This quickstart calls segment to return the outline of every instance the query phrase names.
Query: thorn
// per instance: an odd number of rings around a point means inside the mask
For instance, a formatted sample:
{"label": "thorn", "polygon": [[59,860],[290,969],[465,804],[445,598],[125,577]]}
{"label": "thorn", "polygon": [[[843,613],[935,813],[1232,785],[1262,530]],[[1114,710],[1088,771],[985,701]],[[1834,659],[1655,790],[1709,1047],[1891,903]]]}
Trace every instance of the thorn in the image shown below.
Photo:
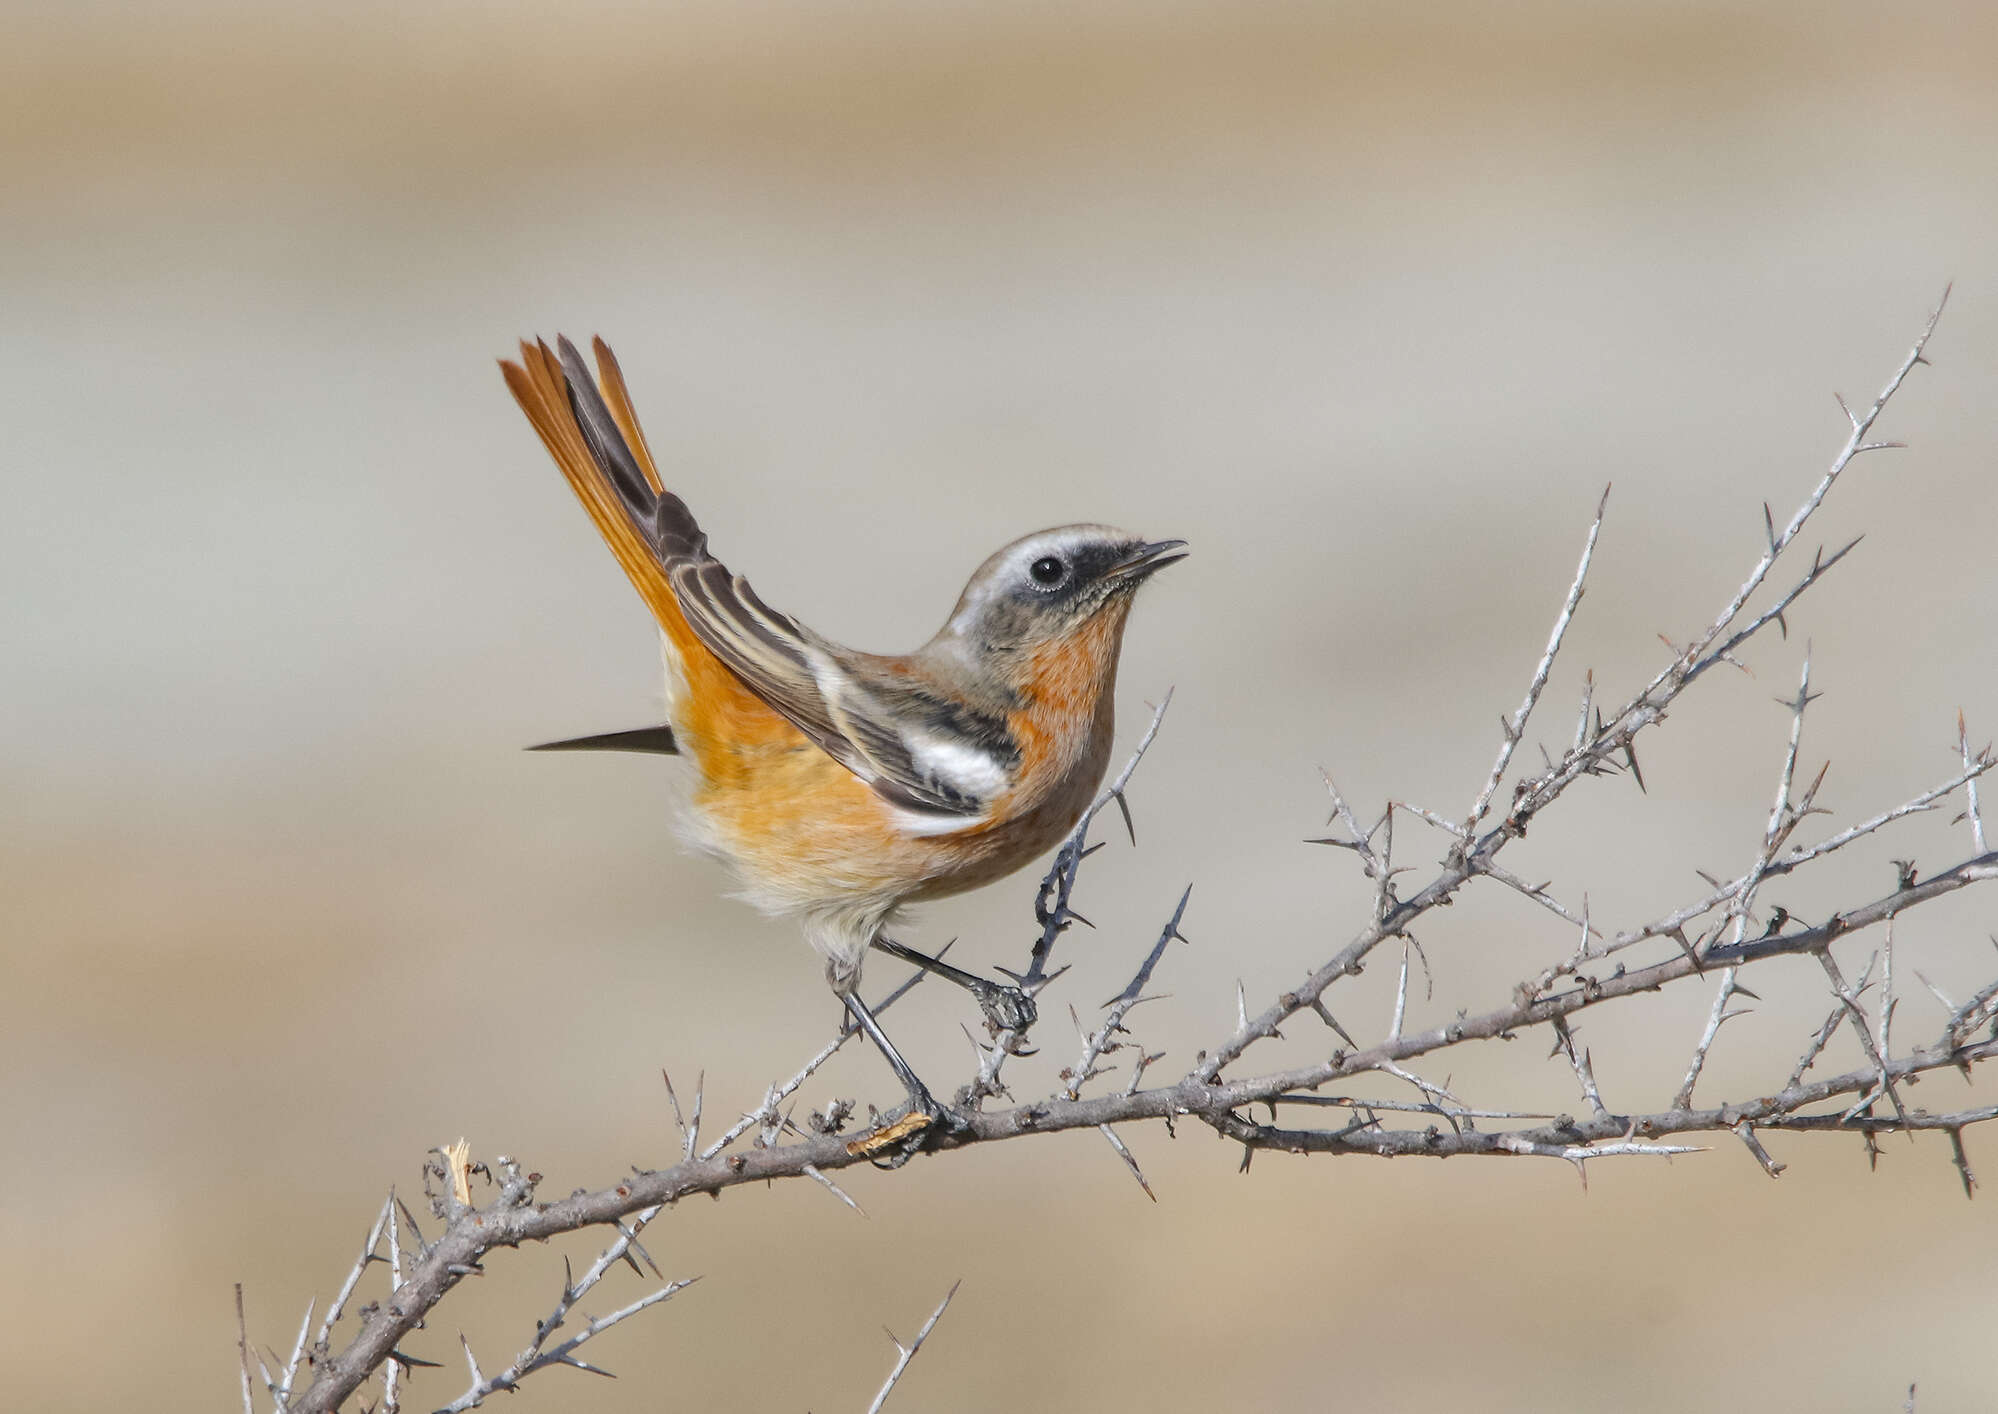
{"label": "thorn", "polygon": [[1158,1201],[1134,1157],[1122,1140],[1107,1123],[1098,1127],[1124,1162],[1146,1196],[1155,1203]]}
{"label": "thorn", "polygon": [[461,1333],[461,1341],[468,1365],[471,1378],[474,1386],[483,1385],[485,1377],[469,1345],[468,1338]]}
{"label": "thorn", "polygon": [[1975,1174],[1968,1161],[1962,1138],[1961,1127],[1950,1130],[1954,1161],[1958,1169],[1967,1199],[1974,1198],[1977,1182]]}
{"label": "thorn", "polygon": [[1773,1158],[1762,1144],[1751,1123],[1743,1122],[1734,1131],[1771,1179],[1778,1178],[1787,1166]]}
{"label": "thorn", "polygon": [[1625,756],[1632,775],[1641,792],[1648,794],[1634,749],[1634,741],[1625,741]]}
{"label": "thorn", "polygon": [[1321,998],[1313,998],[1311,1005],[1321,1020],[1355,1051],[1361,1049],[1358,1044],[1341,1025],[1325,1005]]}
{"label": "thorn", "polygon": [[852,1210],[864,1218],[868,1216],[864,1208],[837,1184],[814,1165],[806,1164],[801,1171],[823,1186]]}
{"label": "thorn", "polygon": [[581,1370],[608,1378],[616,1378],[614,1373],[600,1367],[595,1366],[568,1354],[558,1354],[550,1357],[553,1362],[564,1364]]}

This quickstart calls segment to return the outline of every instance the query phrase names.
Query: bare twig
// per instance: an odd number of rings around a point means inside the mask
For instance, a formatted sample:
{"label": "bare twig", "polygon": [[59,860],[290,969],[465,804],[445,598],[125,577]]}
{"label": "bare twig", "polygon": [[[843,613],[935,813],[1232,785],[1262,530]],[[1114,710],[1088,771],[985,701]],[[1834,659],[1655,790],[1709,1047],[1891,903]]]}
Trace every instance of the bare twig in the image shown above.
{"label": "bare twig", "polygon": [[550,1348],[546,1344],[548,1337],[561,1327],[577,1301],[595,1285],[607,1268],[623,1256],[621,1249],[615,1258],[606,1253],[581,1281],[565,1279],[564,1289],[551,1314],[538,1323],[532,1342],[502,1370],[488,1376],[481,1371],[468,1341],[461,1339],[471,1381],[463,1394],[438,1410],[438,1414],[456,1414],[481,1405],[489,1394],[517,1389],[521,1380],[539,1370],[562,1364],[597,1375],[610,1373],[577,1357],[575,1352],[588,1341],[637,1314],[667,1300],[697,1280],[693,1278],[671,1282],[603,1317],[589,1320],[572,1337]]}
{"label": "bare twig", "polygon": [[250,1356],[244,1307],[243,1288],[241,1282],[234,1284],[235,1304],[239,1338],[239,1350],[241,1361],[241,1398],[244,1414],[255,1414],[250,1365]]}
{"label": "bare twig", "polygon": [[1143,991],[1167,946],[1175,938],[1185,939],[1180,929],[1191,891],[1189,883],[1154,946],[1122,992],[1104,1004],[1109,1012],[1100,1027],[1087,1038],[1080,1058],[1067,1074],[1066,1095],[1072,1099],[1078,1095],[1082,1086],[1097,1074],[1095,1064],[1099,1058],[1118,1045],[1114,1037],[1123,1032],[1123,1021],[1133,1007],[1143,1000]]}
{"label": "bare twig", "polygon": [[[1976,773],[1972,771],[1973,762],[1963,713],[1958,710],[1959,748],[1966,778],[1967,800],[1967,816],[1971,826],[1974,849],[1979,853],[1987,852],[1988,848],[1981,814]],[[1980,763],[1988,759],[1989,753],[1988,748],[1976,758]]]}
{"label": "bare twig", "polygon": [[1604,1117],[1608,1112],[1601,1097],[1593,1071],[1592,1058],[1588,1050],[1578,1050],[1573,1035],[1565,1017],[1558,1017],[1552,1024],[1557,1037],[1558,1047],[1566,1056],[1575,1073],[1579,1085],[1595,1116]]}
{"label": "bare twig", "polygon": [[1586,580],[1603,521],[1610,488],[1605,486],[1584,544],[1577,570],[1521,704],[1504,728],[1501,745],[1487,779],[1467,815],[1462,832],[1465,848],[1471,848],[1474,833],[1484,818],[1546,683],[1568,628],[1584,592]]}
{"label": "bare twig", "polygon": [[[684,1115],[668,1073],[662,1067],[661,1074],[674,1115],[675,1125],[682,1137],[682,1157],[687,1160],[693,1157],[698,1146],[700,1125],[704,1099],[705,1071],[699,1074],[690,1117]],[[926,973],[918,972],[907,985],[913,986]]]}
{"label": "bare twig", "polygon": [[396,1200],[392,1189],[354,1265],[350,1270],[332,1303],[328,1307],[313,1343],[315,1350],[324,1351],[332,1331],[344,1312],[346,1305],[368,1264],[379,1259],[377,1251],[384,1229],[391,1217]]}
{"label": "bare twig", "polygon": [[276,1403],[281,1407],[286,1404],[291,1394],[297,1372],[306,1349],[306,1342],[316,1304],[316,1300],[310,1300],[299,1328],[292,1353],[285,1366],[275,1398]]}
{"label": "bare twig", "polygon": [[[1784,1088],[1788,1089],[1796,1087],[1829,1042],[1845,1014],[1845,1004],[1841,1001],[1835,1004],[1799,1059]],[[1855,995],[1863,995],[1869,986],[1874,960],[1870,958],[1854,990]]]}
{"label": "bare twig", "polygon": [[869,1407],[868,1414],[878,1414],[899,1381],[944,1313],[960,1286],[961,1282],[953,1284],[946,1296],[909,1344],[905,1346],[889,1332],[890,1338],[898,1350],[897,1362]]}
{"label": "bare twig", "polygon": [[1727,1004],[1738,988],[1738,969],[1731,967],[1724,971],[1704,1030],[1696,1046],[1685,1078],[1673,1102],[1674,1109],[1684,1109],[1689,1107],[1709,1050],[1722,1024],[1731,1017],[1740,1014],[1727,1011]]}
{"label": "bare twig", "polygon": [[1786,1167],[1772,1157],[1756,1135],[1755,1126],[1751,1123],[1745,1121],[1736,1127],[1735,1132],[1770,1177],[1774,1178],[1779,1177]]}
{"label": "bare twig", "polygon": [[[1810,847],[1792,846],[1760,871],[1764,880],[1793,872],[1899,820],[1934,809],[1940,801],[1998,764],[1998,758],[1988,758],[1963,772],[1895,807],[1875,815]],[[1658,936],[1667,936],[1738,896],[1751,879],[1747,874],[1717,888],[1699,901],[1681,907],[1644,926],[1621,933],[1602,951],[1604,956]]]}
{"label": "bare twig", "polygon": [[[1885,1092],[1899,1117],[1905,1122],[1906,1112],[1894,1087],[1888,1065],[1877,1045],[1866,1014],[1857,997],[1846,985],[1843,975],[1829,949],[1823,949],[1816,954],[1851,1022],[1852,1027],[1878,1076],[1879,1090]],[[1855,1104],[1852,1113],[1856,1114],[1872,1103],[1875,1092],[1871,1092]]]}
{"label": "bare twig", "polygon": [[1857,456],[1869,450],[1883,449],[1890,444],[1869,444],[1865,440],[1871,428],[1910,372],[1926,360],[1923,353],[1939,322],[1949,296],[1947,287],[1915,344],[1863,415],[1855,415],[1840,401],[1850,423],[1850,434],[1820,481],[1781,532],[1771,536],[1766,551],[1698,645],[1696,656],[1707,652],[1731,624],[1766,577],[1780,555],[1793,542],[1823,502],[1837,480]]}

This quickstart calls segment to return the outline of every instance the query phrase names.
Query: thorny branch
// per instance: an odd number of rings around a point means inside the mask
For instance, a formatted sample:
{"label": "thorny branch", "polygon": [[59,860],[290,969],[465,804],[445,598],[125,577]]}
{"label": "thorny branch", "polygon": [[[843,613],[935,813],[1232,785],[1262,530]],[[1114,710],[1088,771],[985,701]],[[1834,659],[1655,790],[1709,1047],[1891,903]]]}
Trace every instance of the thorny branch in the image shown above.
{"label": "thorny branch", "polygon": [[[1785,1169],[1764,1143],[1774,1133],[1852,1133],[1872,1147],[1880,1134],[1942,1132],[1967,1194],[1976,1186],[1962,1134],[1998,1116],[1998,1104],[1937,1113],[1908,1103],[1907,1088],[1932,1070],[1972,1072],[1998,1056],[1998,979],[1960,1003],[1921,978],[1948,1018],[1927,1044],[1908,1046],[1896,985],[1907,973],[1905,918],[1922,903],[1998,876],[1977,786],[1998,759],[1973,747],[1960,715],[1948,780],[1813,843],[1799,841],[1827,775],[1801,767],[1803,718],[1816,696],[1805,663],[1769,815],[1737,875],[1708,879],[1703,894],[1657,918],[1612,932],[1592,921],[1586,893],[1577,908],[1499,863],[1502,852],[1583,778],[1628,774],[1641,787],[1636,744],[1712,666],[1730,664],[1772,623],[1787,637],[1789,613],[1854,547],[1822,550],[1760,609],[1750,609],[1853,460],[1894,444],[1868,439],[1884,408],[1924,355],[1941,306],[1868,408],[1847,414],[1848,433],[1828,469],[1782,528],[1765,505],[1761,554],[1717,614],[1624,704],[1605,711],[1593,671],[1583,675],[1578,719],[1558,757],[1542,750],[1539,769],[1515,767],[1583,597],[1605,523],[1605,491],[1543,653],[1462,822],[1395,800],[1367,827],[1326,776],[1336,835],[1317,841],[1349,851],[1372,887],[1371,915],[1345,945],[1257,1011],[1240,988],[1233,1032],[1186,1061],[1176,1079],[1146,1084],[1166,1052],[1149,1050],[1129,1030],[1189,906],[1187,893],[1095,1021],[1075,1020],[1082,1050],[1041,1098],[984,1108],[1010,1095],[1000,1075],[1007,1056],[1033,1056],[1022,1033],[1003,1031],[977,1047],[977,1072],[959,1094],[961,1124],[935,1134],[932,1152],[1095,1126],[1149,1195],[1151,1190],[1116,1125],[1195,1118],[1250,1157],[1259,1150],[1400,1157],[1553,1157],[1585,1170],[1590,1160],[1691,1153],[1685,1136],[1733,1135],[1772,1178]],[[582,1344],[685,1288],[686,1279],[666,1281],[637,1240],[646,1227],[685,1197],[773,1179],[811,1178],[857,1208],[828,1175],[868,1160],[873,1146],[842,1134],[854,1105],[835,1100],[801,1129],[782,1108],[841,1044],[837,1035],[753,1110],[703,1148],[698,1089],[689,1119],[667,1085],[680,1136],[673,1162],[602,1189],[542,1202],[535,1175],[502,1158],[493,1164],[496,1196],[474,1208],[450,1181],[428,1185],[442,1232],[427,1243],[397,1197],[384,1204],[355,1265],[308,1342],[309,1307],[291,1359],[276,1371],[241,1340],[245,1408],[259,1379],[272,1406],[298,1414],[337,1409],[379,1373],[388,1413],[416,1361],[399,1344],[433,1317],[441,1301],[494,1251],[602,1225],[617,1234],[579,1278],[567,1273],[555,1305],[506,1367],[487,1375],[464,1343],[470,1382],[443,1410],[459,1412],[555,1363],[602,1373],[575,1355]],[[1557,921],[1564,959],[1520,981],[1502,1004],[1412,1029],[1411,962],[1429,966],[1413,926],[1482,879],[1523,896]],[[1787,955],[1809,955],[1825,975],[1833,1002],[1786,1079],[1746,1096],[1695,1107],[1694,1097],[1737,998],[1756,999],[1743,975]],[[1715,996],[1670,1103],[1645,1107],[1600,1086],[1578,1019],[1717,971]],[[1852,902],[1816,925],[1758,901],[1765,886],[1952,799],[1962,791],[1965,857],[1927,872],[1900,861],[1892,889]],[[1479,1040],[1508,1039],[1545,1026],[1588,1111],[1583,1118],[1467,1101],[1417,1070],[1425,1059]],[[1031,998],[1064,975],[1050,960],[1060,936],[1083,918],[1072,905],[1094,817],[1114,799],[1130,824],[1124,791],[1164,717],[1162,703],[1134,755],[1060,849],[1035,903],[1039,931],[1015,983]],[[1398,986],[1383,1040],[1363,1047],[1336,1017],[1328,996],[1390,940],[1400,943]],[[1443,831],[1448,853],[1405,897],[1394,881],[1419,871],[1395,861],[1397,812]],[[579,1302],[622,1264],[664,1282],[609,1315],[568,1327]],[[1340,1043],[1257,1073],[1243,1064],[1307,1012]],[[1834,949],[1877,925],[1881,942],[1851,982]],[[369,1266],[391,1267],[390,1291],[349,1318],[347,1306]],[[1828,1077],[1818,1069],[1842,1028],[1850,1032],[1860,1063]],[[872,1405],[878,1410],[943,1313],[941,1305],[900,1357]],[[1119,1051],[1134,1056],[1120,1085],[1091,1094]],[[1278,1124],[1283,1113],[1335,1112],[1327,1125]]]}
{"label": "thorny branch", "polygon": [[879,1414],[897,1384],[943,1315],[959,1289],[959,1283],[954,1283],[941,1302],[908,1345],[904,1345],[889,1332],[890,1338],[897,1348],[898,1356],[896,1363],[870,1405],[867,1414]]}

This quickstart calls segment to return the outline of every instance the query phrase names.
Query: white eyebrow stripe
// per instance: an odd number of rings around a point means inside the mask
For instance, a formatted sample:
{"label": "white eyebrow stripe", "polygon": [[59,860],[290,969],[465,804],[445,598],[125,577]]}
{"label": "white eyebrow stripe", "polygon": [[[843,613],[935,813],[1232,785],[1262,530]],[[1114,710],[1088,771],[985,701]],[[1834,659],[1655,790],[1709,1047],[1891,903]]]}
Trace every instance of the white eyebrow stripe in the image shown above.
{"label": "white eyebrow stripe", "polygon": [[949,622],[947,628],[958,633],[968,632],[990,602],[1009,582],[1018,583],[1026,578],[1028,565],[1045,554],[1072,555],[1076,548],[1113,532],[1106,527],[1095,525],[1081,525],[1042,532],[1024,539],[1009,548],[1007,555],[994,578],[980,584]]}

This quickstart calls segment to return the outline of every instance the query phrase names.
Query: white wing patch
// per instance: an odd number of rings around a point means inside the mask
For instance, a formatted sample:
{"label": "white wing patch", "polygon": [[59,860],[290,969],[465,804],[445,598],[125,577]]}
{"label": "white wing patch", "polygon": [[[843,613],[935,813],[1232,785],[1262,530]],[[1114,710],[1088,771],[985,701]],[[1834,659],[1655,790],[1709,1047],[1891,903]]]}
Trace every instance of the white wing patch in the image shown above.
{"label": "white wing patch", "polygon": [[[978,746],[905,727],[899,734],[916,768],[925,776],[961,796],[988,801],[1005,791],[1011,783],[1004,764]],[[973,815],[945,815],[894,808],[891,813],[899,830],[907,836],[926,837],[953,834],[985,824],[990,816],[986,810]]]}
{"label": "white wing patch", "polygon": [[900,734],[918,768],[928,776],[950,787],[959,794],[977,799],[988,799],[1006,789],[1010,782],[1005,767],[989,753],[970,743],[943,738],[927,732],[905,728]]}

